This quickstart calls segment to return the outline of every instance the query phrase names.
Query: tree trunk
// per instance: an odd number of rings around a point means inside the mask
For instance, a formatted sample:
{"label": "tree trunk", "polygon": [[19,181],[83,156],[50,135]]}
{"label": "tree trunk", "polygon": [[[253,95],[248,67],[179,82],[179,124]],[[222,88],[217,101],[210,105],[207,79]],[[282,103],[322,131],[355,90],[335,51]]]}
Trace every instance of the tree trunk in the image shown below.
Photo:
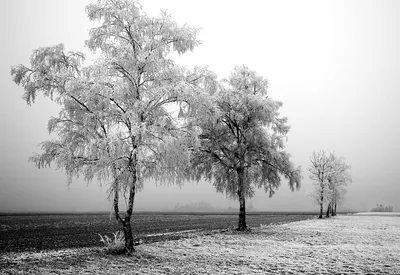
{"label": "tree trunk", "polygon": [[334,216],[334,204],[332,201],[331,205],[331,209],[330,207],[331,212],[331,216]]}
{"label": "tree trunk", "polygon": [[334,214],[332,215],[336,216],[337,204],[335,201],[334,208],[334,213],[333,211]]}
{"label": "tree trunk", "polygon": [[125,249],[128,255],[132,254],[135,251],[134,246],[133,236],[132,231],[130,220],[130,217],[127,216],[124,218],[123,229],[125,241]]}
{"label": "tree trunk", "polygon": [[131,254],[135,251],[131,224],[130,221],[133,210],[133,204],[135,195],[136,187],[136,177],[134,177],[134,180],[129,190],[129,199],[128,208],[126,213],[124,219],[122,219],[119,213],[119,208],[118,204],[119,198],[119,188],[118,183],[115,183],[114,192],[114,211],[116,219],[122,226],[123,228],[125,243],[125,249],[127,254]]}
{"label": "tree trunk", "polygon": [[130,187],[129,197],[128,206],[127,212],[126,212],[124,220],[124,230],[125,244],[125,248],[128,254],[130,254],[134,252],[133,243],[133,238],[130,220],[132,215],[133,209],[134,199],[136,192],[136,176],[135,174],[134,179],[132,184]]}
{"label": "tree trunk", "polygon": [[237,193],[239,200],[240,205],[239,214],[239,221],[237,230],[239,231],[243,231],[247,229],[246,219],[245,204],[245,196],[243,188],[244,184],[244,171],[243,169],[239,169],[237,170],[238,176],[238,189]]}
{"label": "tree trunk", "polygon": [[321,197],[320,208],[320,214],[318,218],[321,219],[323,218],[323,194],[321,191],[321,195],[320,199]]}
{"label": "tree trunk", "polygon": [[331,207],[331,203],[329,203],[328,206],[326,213],[326,217],[329,218],[330,216]]}

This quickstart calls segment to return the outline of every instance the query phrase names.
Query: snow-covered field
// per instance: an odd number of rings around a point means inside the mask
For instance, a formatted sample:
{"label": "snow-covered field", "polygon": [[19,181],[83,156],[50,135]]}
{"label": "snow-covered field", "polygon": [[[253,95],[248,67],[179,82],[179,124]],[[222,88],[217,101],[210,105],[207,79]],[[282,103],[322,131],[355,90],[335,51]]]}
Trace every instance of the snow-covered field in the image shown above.
{"label": "snow-covered field", "polygon": [[189,237],[179,240],[139,245],[135,255],[130,257],[105,255],[100,249],[81,249],[57,251],[45,253],[10,253],[0,256],[0,268],[6,274],[14,274],[28,272],[47,274],[53,273],[74,274],[236,274],[400,274],[400,216],[343,215],[328,219],[318,220],[308,220],[292,223],[254,228],[251,233],[238,233],[234,232],[210,234],[187,233]]}
{"label": "snow-covered field", "polygon": [[376,216],[400,216],[400,212],[360,212],[358,213],[353,214],[355,215],[359,215]]}

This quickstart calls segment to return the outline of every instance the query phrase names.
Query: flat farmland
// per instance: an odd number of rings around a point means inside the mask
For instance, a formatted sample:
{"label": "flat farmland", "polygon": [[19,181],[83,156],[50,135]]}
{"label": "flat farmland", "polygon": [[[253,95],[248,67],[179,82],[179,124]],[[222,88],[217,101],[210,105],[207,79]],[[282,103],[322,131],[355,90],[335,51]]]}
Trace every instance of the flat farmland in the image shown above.
{"label": "flat farmland", "polygon": [[310,219],[293,222],[285,222],[254,227],[250,232],[238,232],[230,230],[200,231],[181,234],[185,237],[143,243],[135,247],[136,251],[131,255],[108,255],[101,246],[93,247],[56,249],[40,251],[8,252],[0,253],[0,274],[7,274],[150,274],[308,274],[387,274],[400,275],[400,247],[398,243],[400,239],[400,216],[378,215],[339,215],[328,219]]}
{"label": "flat farmland", "polygon": [[[15,252],[52,250],[70,248],[93,247],[102,245],[98,234],[110,236],[120,228],[114,218],[108,213],[87,213],[83,214],[32,214],[0,215],[0,252]],[[132,224],[136,242],[145,243],[151,243],[159,241],[178,239],[183,236],[180,232],[189,230],[202,231],[222,230],[236,227],[238,220],[238,214],[228,213],[176,213],[144,212],[133,214]],[[315,218],[317,214],[309,213],[262,213],[248,213],[247,222],[250,227],[257,227],[261,225],[279,224]]]}

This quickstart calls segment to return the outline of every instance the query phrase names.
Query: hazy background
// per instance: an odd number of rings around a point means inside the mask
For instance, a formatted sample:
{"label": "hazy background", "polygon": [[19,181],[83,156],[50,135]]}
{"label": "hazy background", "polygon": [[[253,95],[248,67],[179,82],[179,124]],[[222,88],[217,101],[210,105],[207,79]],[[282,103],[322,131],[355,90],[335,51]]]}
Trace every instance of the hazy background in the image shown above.
{"label": "hazy background", "polygon": [[[219,1],[207,0],[197,1],[149,0],[141,2],[148,15],[158,16],[160,9],[167,9],[178,23],[187,23],[193,27],[201,27],[200,39],[205,42],[192,53],[179,59],[178,63],[193,66],[197,64],[207,65],[221,77],[228,76],[235,65],[245,64],[270,80],[269,96],[284,103],[282,114],[288,117],[291,128],[287,149],[292,155],[292,161],[303,168],[303,180],[301,190],[291,193],[285,180],[272,200],[260,190],[251,201],[254,208],[260,211],[316,211],[317,207],[306,194],[313,187],[308,174],[309,157],[314,150],[325,149],[345,157],[350,165],[353,182],[348,188],[346,208],[368,210],[377,204],[392,205],[395,211],[400,211],[400,147],[399,112],[400,94],[400,1]],[[10,66],[21,63],[28,65],[33,48],[64,43],[67,50],[86,51],[84,43],[93,24],[88,21],[84,8],[91,1],[69,0],[3,1],[0,13],[0,61],[1,98],[0,106],[0,212],[17,211],[94,211],[109,210],[111,205],[106,196],[107,187],[94,182],[88,185],[81,179],[75,180],[68,188],[66,178],[62,173],[51,168],[38,170],[28,160],[40,142],[50,138],[47,131],[47,119],[58,114],[59,106],[40,96],[34,105],[28,107],[21,97],[24,90],[13,83],[10,74]],[[135,210],[160,210],[196,202],[204,202],[220,208],[235,207],[239,203],[227,199],[223,194],[216,193],[211,184],[204,182],[194,185],[190,183],[181,188],[174,186],[158,186],[150,181],[136,197]]]}

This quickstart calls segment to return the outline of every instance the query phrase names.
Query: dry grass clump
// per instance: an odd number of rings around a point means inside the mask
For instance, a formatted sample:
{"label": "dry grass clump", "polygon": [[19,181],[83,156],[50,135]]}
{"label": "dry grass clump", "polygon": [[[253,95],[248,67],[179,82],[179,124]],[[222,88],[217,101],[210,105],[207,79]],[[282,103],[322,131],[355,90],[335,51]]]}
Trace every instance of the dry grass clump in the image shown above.
{"label": "dry grass clump", "polygon": [[125,253],[125,240],[124,235],[122,231],[118,231],[113,233],[113,238],[111,238],[106,235],[103,236],[99,234],[100,238],[100,241],[104,244],[106,253],[109,254],[117,255]]}

